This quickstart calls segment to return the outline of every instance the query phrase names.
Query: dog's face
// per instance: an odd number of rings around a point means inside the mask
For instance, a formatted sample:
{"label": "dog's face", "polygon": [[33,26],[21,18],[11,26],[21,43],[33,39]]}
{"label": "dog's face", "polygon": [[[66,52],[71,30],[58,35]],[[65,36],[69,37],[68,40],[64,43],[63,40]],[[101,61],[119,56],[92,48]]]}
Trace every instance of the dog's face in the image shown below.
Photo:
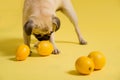
{"label": "dog's face", "polygon": [[24,26],[24,30],[25,32],[28,36],[32,34],[40,41],[43,40],[49,40],[50,36],[53,32],[58,30],[60,27],[60,22],[59,18],[55,17],[49,18],[48,16],[47,18],[39,19],[40,18],[35,18],[28,21],[26,23]]}

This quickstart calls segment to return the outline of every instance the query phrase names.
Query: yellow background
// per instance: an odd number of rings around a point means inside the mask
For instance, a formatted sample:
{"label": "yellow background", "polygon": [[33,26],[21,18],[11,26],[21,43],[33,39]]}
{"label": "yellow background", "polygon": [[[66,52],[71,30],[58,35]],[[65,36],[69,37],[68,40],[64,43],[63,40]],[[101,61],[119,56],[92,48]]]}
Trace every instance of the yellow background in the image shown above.
{"label": "yellow background", "polygon": [[[60,17],[62,25],[61,24],[61,29],[57,32],[55,33],[55,37],[56,43],[58,47],[61,51],[61,54],[57,55],[51,55],[47,57],[40,57],[33,46],[33,44],[36,40],[33,36],[32,40],[32,46],[33,53],[31,57],[29,57],[24,61],[15,61],[15,53],[17,46],[18,46],[23,43],[22,32],[22,14],[23,0],[0,0],[0,80],[120,80],[120,1],[118,0],[72,0],[75,10],[78,16],[80,28],[83,35],[86,40],[87,40],[88,44],[83,46],[78,44],[78,40],[73,26],[70,22],[63,14],[59,12],[57,13],[58,17]],[[83,76],[84,75],[79,75],[76,73],[74,64],[77,58],[84,55],[87,56],[91,51],[95,51],[97,50],[103,52],[106,57],[107,62],[105,66],[102,70],[98,71],[94,71],[91,75]]]}

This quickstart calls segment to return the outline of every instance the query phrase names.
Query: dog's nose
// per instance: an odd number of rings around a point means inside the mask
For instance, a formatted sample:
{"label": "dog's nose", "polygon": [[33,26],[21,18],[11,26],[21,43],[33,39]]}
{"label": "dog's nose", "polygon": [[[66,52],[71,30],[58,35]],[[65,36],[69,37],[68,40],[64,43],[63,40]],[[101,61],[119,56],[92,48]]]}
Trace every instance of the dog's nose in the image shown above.
{"label": "dog's nose", "polygon": [[50,35],[47,34],[42,36],[39,34],[34,34],[35,37],[40,41],[45,40],[49,40],[50,39]]}
{"label": "dog's nose", "polygon": [[42,37],[40,34],[35,34],[33,35],[37,38],[40,37],[38,38]]}
{"label": "dog's nose", "polygon": [[50,35],[45,35],[41,38],[44,40],[49,40],[50,39]]}

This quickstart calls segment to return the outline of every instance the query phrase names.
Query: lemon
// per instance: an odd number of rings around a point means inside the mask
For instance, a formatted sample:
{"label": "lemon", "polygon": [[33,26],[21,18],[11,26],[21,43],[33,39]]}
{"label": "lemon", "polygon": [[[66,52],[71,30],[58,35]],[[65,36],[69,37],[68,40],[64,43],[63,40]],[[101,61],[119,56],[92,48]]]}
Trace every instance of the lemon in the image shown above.
{"label": "lemon", "polygon": [[30,49],[27,45],[23,44],[21,45],[17,48],[16,55],[16,60],[20,61],[24,60],[28,57],[30,53]]}
{"label": "lemon", "polygon": [[90,58],[93,60],[95,66],[95,70],[97,70],[101,69],[105,66],[106,60],[105,56],[103,55],[104,54],[98,51],[92,51],[94,52],[90,52],[88,56]]}
{"label": "lemon", "polygon": [[38,43],[37,51],[39,55],[43,56],[47,56],[51,54],[53,50],[53,46],[51,42],[48,40],[44,40],[46,41],[40,41],[39,45]]}
{"label": "lemon", "polygon": [[80,57],[76,60],[75,65],[77,72],[81,73],[79,74],[83,74],[87,75],[91,73],[92,71],[93,73],[94,67],[94,63],[93,62],[89,57],[85,56],[82,56]]}

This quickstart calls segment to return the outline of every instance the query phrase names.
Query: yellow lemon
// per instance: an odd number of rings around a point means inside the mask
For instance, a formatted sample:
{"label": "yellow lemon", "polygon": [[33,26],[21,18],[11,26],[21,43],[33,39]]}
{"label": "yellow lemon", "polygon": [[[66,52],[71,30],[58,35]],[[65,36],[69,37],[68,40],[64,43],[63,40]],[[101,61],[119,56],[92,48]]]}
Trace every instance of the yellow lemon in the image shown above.
{"label": "yellow lemon", "polygon": [[39,55],[43,56],[47,56],[51,54],[53,50],[53,46],[50,41],[46,40],[44,41],[40,41],[40,43],[38,45],[37,50],[39,54]]}
{"label": "yellow lemon", "polygon": [[92,71],[93,73],[94,67],[94,63],[93,62],[89,57],[85,56],[82,56],[78,58],[75,63],[76,70],[81,74],[83,74],[87,75],[91,73]]}
{"label": "yellow lemon", "polygon": [[106,59],[104,55],[102,55],[104,54],[98,51],[94,51],[90,53],[89,53],[88,57],[92,59],[94,63],[95,67],[95,70],[102,69],[104,66],[106,62]]}
{"label": "yellow lemon", "polygon": [[17,48],[16,55],[16,60],[17,60],[21,61],[26,59],[29,55],[30,53],[30,49],[27,45],[23,44],[21,45]]}

